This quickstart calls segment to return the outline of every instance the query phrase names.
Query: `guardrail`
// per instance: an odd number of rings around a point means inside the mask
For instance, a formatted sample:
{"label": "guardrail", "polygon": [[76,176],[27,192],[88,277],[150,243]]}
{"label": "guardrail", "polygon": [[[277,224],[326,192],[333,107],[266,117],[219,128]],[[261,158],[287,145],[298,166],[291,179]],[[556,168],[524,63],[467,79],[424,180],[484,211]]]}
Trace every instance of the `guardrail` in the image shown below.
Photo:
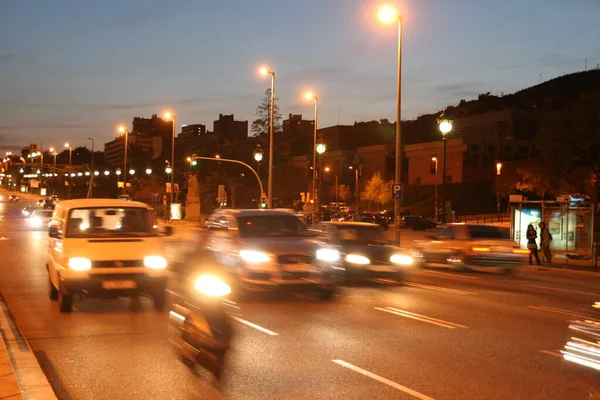
{"label": "guardrail", "polygon": [[479,214],[477,215],[471,215],[457,216],[454,218],[455,222],[474,223],[480,223],[484,224],[489,223],[510,223],[510,218],[509,214]]}

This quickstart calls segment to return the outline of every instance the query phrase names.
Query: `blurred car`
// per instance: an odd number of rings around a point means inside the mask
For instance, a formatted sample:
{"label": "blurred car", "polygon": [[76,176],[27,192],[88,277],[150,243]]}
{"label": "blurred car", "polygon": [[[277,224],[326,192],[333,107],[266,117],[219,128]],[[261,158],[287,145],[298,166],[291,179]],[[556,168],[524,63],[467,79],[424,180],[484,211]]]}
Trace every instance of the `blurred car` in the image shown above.
{"label": "blurred car", "polygon": [[18,202],[19,200],[19,196],[15,195],[16,194],[11,194],[8,199],[10,203],[11,202]]}
{"label": "blurred car", "polygon": [[3,201],[4,199],[4,198],[1,194],[0,196],[0,201]]}
{"label": "blurred car", "polygon": [[400,228],[406,229],[419,230],[424,230],[436,228],[438,225],[437,223],[421,216],[409,215],[402,217],[400,221]]}
{"label": "blurred car", "polygon": [[510,232],[508,228],[491,225],[477,224],[449,224],[440,228],[426,240],[414,242],[416,250],[413,256],[418,257],[419,262],[423,265],[436,264],[448,264],[453,265],[460,269],[465,269],[470,266],[485,267],[498,267],[509,273],[518,265],[526,262],[529,253],[528,249],[520,249],[517,243],[510,238]]}
{"label": "blurred car", "polygon": [[221,210],[214,213],[207,222],[208,235],[207,242],[208,246],[214,253],[215,259],[227,268],[236,279],[235,291],[241,296],[250,291],[273,291],[277,289],[296,290],[313,290],[318,292],[323,299],[331,299],[336,290],[338,278],[332,266],[331,260],[318,258],[317,245],[302,222],[294,215],[286,211],[272,210]]}
{"label": "blurred car", "polygon": [[34,211],[38,209],[38,207],[30,206],[23,208],[23,210],[21,212],[22,216],[25,218],[29,217]]}
{"label": "blurred car", "polygon": [[26,220],[29,228],[35,230],[41,230],[48,229],[52,219],[53,211],[51,210],[35,209],[37,210],[33,210]]}
{"label": "blurred car", "polygon": [[351,214],[345,217],[339,219],[338,221],[347,222],[358,222],[371,223],[379,225],[383,230],[389,230],[389,225],[384,217],[380,215],[374,213],[368,212],[361,212],[359,213]]}
{"label": "blurred car", "polygon": [[590,395],[589,398],[594,399],[600,398],[600,302],[596,302],[591,309],[582,311],[582,318],[581,319],[570,322],[567,335],[567,340],[561,352],[565,365],[565,370],[573,373],[578,384]]}
{"label": "blurred car", "polygon": [[384,218],[388,224],[394,224],[394,210],[385,210],[377,214],[381,215]]}
{"label": "blurred car", "polygon": [[405,275],[413,264],[413,260],[411,256],[400,248],[391,245],[384,239],[381,227],[375,223],[353,222],[323,222],[314,227],[317,232],[322,252],[329,252],[332,259],[338,254],[339,262],[343,268],[346,283],[351,283],[363,280],[371,281],[385,279],[397,282],[403,280]]}

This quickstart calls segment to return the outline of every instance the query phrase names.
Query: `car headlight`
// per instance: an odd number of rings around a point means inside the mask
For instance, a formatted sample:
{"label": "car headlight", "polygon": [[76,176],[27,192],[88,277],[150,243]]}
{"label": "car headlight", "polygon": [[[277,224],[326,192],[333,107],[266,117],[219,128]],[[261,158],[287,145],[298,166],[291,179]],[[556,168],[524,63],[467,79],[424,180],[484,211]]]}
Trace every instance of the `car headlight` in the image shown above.
{"label": "car headlight", "polygon": [[353,264],[365,265],[370,264],[370,259],[364,256],[359,255],[355,254],[348,254],[345,258],[346,261]]}
{"label": "car headlight", "polygon": [[72,257],[74,258],[69,258],[68,262],[69,268],[70,268],[77,271],[83,271],[91,269],[91,262],[89,259],[80,257]]}
{"label": "car headlight", "polygon": [[217,276],[209,275],[203,275],[196,279],[194,286],[196,290],[205,295],[217,297],[225,296],[231,293],[231,289],[230,286]]}
{"label": "car headlight", "polygon": [[30,215],[30,212],[28,211],[22,211],[22,214],[26,217]]}
{"label": "car headlight", "polygon": [[330,262],[338,261],[340,258],[340,254],[337,250],[333,249],[318,249],[316,253],[316,257],[318,260]]}
{"label": "car headlight", "polygon": [[167,260],[164,257],[160,256],[147,256],[145,257],[144,258],[144,266],[149,268],[156,269],[162,269],[166,268],[167,264]]}
{"label": "car headlight", "polygon": [[41,218],[37,217],[34,217],[29,220],[30,225],[34,227],[38,227],[42,225],[42,221]]}
{"label": "car headlight", "polygon": [[270,262],[270,257],[265,253],[259,251],[249,250],[241,250],[239,253],[241,258],[245,261],[251,263],[265,263]]}
{"label": "car headlight", "polygon": [[399,254],[395,254],[390,257],[390,262],[401,265],[412,265],[413,263],[413,259],[411,256]]}

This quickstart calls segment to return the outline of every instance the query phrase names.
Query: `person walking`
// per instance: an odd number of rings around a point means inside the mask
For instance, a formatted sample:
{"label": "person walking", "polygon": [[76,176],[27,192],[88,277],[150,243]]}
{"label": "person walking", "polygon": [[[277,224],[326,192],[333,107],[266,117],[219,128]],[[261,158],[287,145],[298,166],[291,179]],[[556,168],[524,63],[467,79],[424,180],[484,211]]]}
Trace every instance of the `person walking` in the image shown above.
{"label": "person walking", "polygon": [[536,231],[532,224],[529,224],[527,228],[526,235],[528,242],[527,246],[530,251],[529,258],[529,265],[532,265],[533,257],[535,257],[537,265],[542,265],[541,261],[538,254],[538,249],[536,241],[537,237]]}
{"label": "person walking", "polygon": [[552,255],[550,247],[550,243],[551,243],[553,239],[551,234],[548,229],[545,222],[539,222],[539,226],[541,230],[540,233],[540,245],[545,263],[551,264],[552,260]]}

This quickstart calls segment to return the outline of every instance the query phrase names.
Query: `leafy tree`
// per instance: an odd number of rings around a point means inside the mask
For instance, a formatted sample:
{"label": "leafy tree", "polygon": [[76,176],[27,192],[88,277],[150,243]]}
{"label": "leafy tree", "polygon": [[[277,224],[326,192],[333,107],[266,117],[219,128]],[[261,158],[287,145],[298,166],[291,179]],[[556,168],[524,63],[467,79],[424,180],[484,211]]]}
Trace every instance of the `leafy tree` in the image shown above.
{"label": "leafy tree", "polygon": [[[268,136],[270,123],[270,104],[271,90],[269,87],[265,93],[262,103],[258,105],[255,115],[256,119],[252,122],[251,131],[254,136]],[[278,104],[277,105],[278,98],[275,98],[274,111],[274,132],[278,133],[282,131],[282,125],[281,121],[282,119]]]}
{"label": "leafy tree", "polygon": [[537,159],[536,161],[518,168],[517,171],[521,178],[516,187],[518,190],[532,192],[537,194],[543,199],[552,190],[557,190],[558,183],[555,175],[553,176],[550,172],[549,166]]}
{"label": "leafy tree", "polygon": [[374,202],[378,204],[378,209],[384,204],[391,200],[391,182],[384,181],[380,173],[376,172],[367,182],[364,190],[361,195],[361,199],[362,198],[369,201],[369,207],[371,202]]}

